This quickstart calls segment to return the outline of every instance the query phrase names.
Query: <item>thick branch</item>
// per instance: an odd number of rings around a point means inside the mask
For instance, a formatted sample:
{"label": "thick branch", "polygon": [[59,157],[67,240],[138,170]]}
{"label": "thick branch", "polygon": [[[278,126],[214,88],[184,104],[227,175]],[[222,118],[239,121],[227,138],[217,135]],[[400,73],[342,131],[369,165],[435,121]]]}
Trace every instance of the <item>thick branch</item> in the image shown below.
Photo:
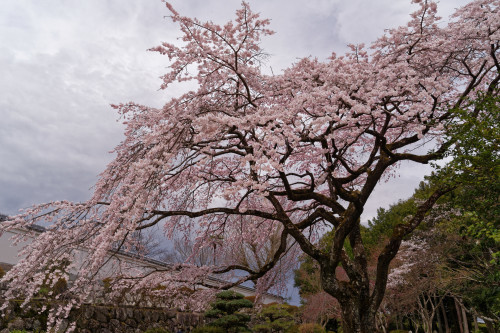
{"label": "thick branch", "polygon": [[371,306],[377,309],[383,298],[385,292],[390,263],[397,253],[404,237],[410,234],[423,220],[427,212],[432,209],[432,208],[438,199],[445,194],[453,190],[456,187],[446,187],[435,191],[427,200],[418,207],[417,211],[411,220],[407,223],[403,224],[399,224],[394,228],[393,233],[388,243],[378,257],[376,278],[375,285],[371,298]]}

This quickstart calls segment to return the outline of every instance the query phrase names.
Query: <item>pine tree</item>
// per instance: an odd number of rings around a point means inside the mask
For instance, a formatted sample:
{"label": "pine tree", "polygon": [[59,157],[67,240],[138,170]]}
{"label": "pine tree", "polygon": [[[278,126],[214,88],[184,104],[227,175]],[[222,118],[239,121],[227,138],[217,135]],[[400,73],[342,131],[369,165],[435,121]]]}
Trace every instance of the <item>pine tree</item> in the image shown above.
{"label": "pine tree", "polygon": [[211,308],[205,312],[205,318],[214,319],[208,326],[217,327],[221,328],[225,332],[250,332],[247,325],[250,320],[250,315],[239,312],[242,308],[253,308],[253,303],[245,298],[242,294],[230,290],[220,292],[216,296],[216,300],[211,304]]}

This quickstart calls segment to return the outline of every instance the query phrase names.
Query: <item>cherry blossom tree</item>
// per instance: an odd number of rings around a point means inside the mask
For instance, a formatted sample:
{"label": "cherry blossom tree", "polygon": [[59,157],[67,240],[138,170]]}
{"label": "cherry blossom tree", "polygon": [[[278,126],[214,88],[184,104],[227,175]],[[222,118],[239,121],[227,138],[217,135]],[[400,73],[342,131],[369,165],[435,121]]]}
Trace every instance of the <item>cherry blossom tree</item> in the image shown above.
{"label": "cherry blossom tree", "polygon": [[320,292],[306,296],[305,299],[305,304],[302,313],[303,313],[302,317],[305,322],[312,323],[317,323],[325,328],[329,321],[336,318],[340,317],[340,313],[338,303],[332,296],[328,294],[321,290]]}
{"label": "cherry blossom tree", "polygon": [[[440,259],[438,254],[432,251],[426,241],[413,237],[412,239],[402,242],[401,249],[395,259],[396,267],[391,270],[388,279],[388,286],[391,298],[387,303],[392,303],[393,311],[397,314],[409,314],[408,317],[414,321],[415,327],[418,331],[419,324],[421,324],[425,333],[432,333],[434,319],[439,316],[438,312],[445,296],[448,296],[439,290],[438,263]],[[413,320],[411,314],[418,313],[418,320]]]}
{"label": "cherry blossom tree", "polygon": [[[396,173],[395,167],[402,161],[424,164],[440,158],[453,141],[440,141],[445,126],[454,120],[454,110],[459,108],[474,113],[471,101],[480,93],[498,95],[500,21],[499,0],[476,0],[458,10],[446,25],[436,15],[436,3],[429,0],[414,0],[418,8],[407,25],[390,30],[367,49],[358,44],[343,56],[332,55],[326,62],[311,58],[301,59],[281,74],[268,75],[264,70],[266,55],[259,45],[260,39],[272,33],[267,27],[270,21],[260,19],[244,2],[234,21],[221,25],[181,16],[167,3],[173,21],[179,24],[183,36],[178,44],[165,43],[151,49],[169,57],[170,69],[163,77],[162,89],[167,89],[175,82],[196,82],[197,88],[169,101],[161,109],[130,103],[114,105],[126,124],[125,139],[115,150],[116,157],[101,175],[92,198],[83,203],[55,202],[30,208],[1,226],[2,231],[43,221],[51,226],[23,251],[25,258],[2,279],[11,283],[7,298],[22,293],[28,301],[44,283],[54,283],[71,269],[79,272],[67,294],[72,296],[69,306],[53,313],[51,318],[65,315],[70,306],[82,303],[89,297],[93,284],[116,250],[134,248],[134,231],[162,225],[167,237],[180,233],[197,235],[195,249],[213,247],[214,240],[220,240],[216,249],[223,259],[210,266],[182,264],[159,270],[146,271],[134,270],[119,262],[114,273],[121,278],[112,288],[117,293],[150,290],[158,295],[180,295],[183,285],[195,289],[189,294],[192,308],[201,304],[211,290],[194,287],[207,285],[207,275],[239,271],[224,288],[249,280],[265,279],[295,244],[319,264],[323,290],[337,299],[341,307],[345,332],[375,332],[375,313],[384,297],[390,262],[396,254],[403,238],[415,229],[439,197],[451,189],[440,188],[419,206],[414,217],[397,226],[378,258],[375,284],[370,286],[367,270],[367,258],[360,231],[360,217],[367,201],[378,183]],[[280,229],[280,242],[271,259],[263,265],[248,267],[235,261],[227,249],[235,248],[243,240],[264,246],[269,235]],[[334,230],[332,246],[325,251],[318,248],[312,239],[323,228]],[[87,256],[75,263],[75,248],[87,248]],[[340,265],[346,273],[349,281],[339,281],[335,272]],[[414,149],[425,144],[433,149],[426,153]],[[353,255],[347,254],[343,246],[348,241]],[[70,261],[76,267],[62,267]],[[48,278],[44,271],[54,272]]]}

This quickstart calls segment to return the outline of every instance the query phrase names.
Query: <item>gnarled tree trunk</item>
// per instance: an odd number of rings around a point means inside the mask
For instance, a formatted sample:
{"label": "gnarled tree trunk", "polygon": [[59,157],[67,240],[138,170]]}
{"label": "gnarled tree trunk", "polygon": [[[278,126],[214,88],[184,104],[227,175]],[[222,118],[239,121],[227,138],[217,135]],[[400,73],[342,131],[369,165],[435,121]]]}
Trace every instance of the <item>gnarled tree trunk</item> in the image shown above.
{"label": "gnarled tree trunk", "polygon": [[376,312],[368,309],[365,311],[363,310],[363,306],[359,304],[359,300],[351,299],[353,300],[348,301],[345,303],[341,303],[342,315],[342,327],[344,333],[362,333],[377,332],[375,321]]}

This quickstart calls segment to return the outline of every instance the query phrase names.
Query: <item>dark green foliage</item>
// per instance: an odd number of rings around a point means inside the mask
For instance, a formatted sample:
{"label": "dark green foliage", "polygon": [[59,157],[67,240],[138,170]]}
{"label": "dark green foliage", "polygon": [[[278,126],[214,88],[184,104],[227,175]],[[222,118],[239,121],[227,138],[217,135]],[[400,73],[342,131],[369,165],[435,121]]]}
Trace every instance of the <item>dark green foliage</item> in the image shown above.
{"label": "dark green foliage", "polygon": [[299,294],[302,299],[308,295],[315,294],[321,291],[321,285],[319,273],[319,266],[310,256],[305,256],[301,261],[301,265],[294,273],[294,287],[299,288]]}
{"label": "dark green foliage", "polygon": [[273,304],[262,309],[257,316],[256,320],[257,324],[253,328],[253,332],[266,333],[282,332],[287,333],[298,332],[298,328],[296,325],[294,314],[298,308],[287,304]]}
{"label": "dark green foliage", "polygon": [[391,235],[395,226],[403,222],[405,217],[414,215],[416,208],[414,197],[406,200],[399,200],[396,204],[392,204],[388,209],[378,208],[377,212],[377,216],[368,222],[368,228],[362,230],[363,241],[368,251],[382,241],[389,238]]}
{"label": "dark green foliage", "polygon": [[205,316],[209,318],[216,318],[222,314],[227,313],[233,313],[237,311],[242,308],[250,308],[254,306],[250,301],[243,299],[234,299],[230,300],[224,299],[219,299],[212,304],[213,308],[205,313]]}
{"label": "dark green foliage", "polygon": [[213,326],[226,328],[230,332],[235,332],[244,331],[248,322],[250,321],[250,315],[239,313],[230,314],[224,315],[214,320],[210,325]]}
{"label": "dark green foliage", "polygon": [[221,292],[216,295],[216,300],[211,304],[211,308],[205,312],[205,317],[213,320],[206,326],[221,328],[225,332],[249,332],[247,325],[250,320],[250,316],[247,314],[238,312],[244,308],[252,308],[254,303],[244,298],[244,296],[231,290]]}
{"label": "dark green foliage", "polygon": [[458,271],[467,277],[466,282],[456,287],[456,291],[463,296],[467,304],[486,316],[493,317],[500,317],[500,180],[500,102],[500,96],[480,96],[471,106],[476,111],[472,113],[459,110],[454,111],[459,117],[460,121],[449,125],[448,137],[456,142],[447,154],[454,159],[444,167],[438,168],[438,172],[430,180],[437,183],[449,183],[458,186],[457,190],[448,197],[448,204],[460,212],[460,216],[455,216],[448,221],[448,227],[460,235],[462,239],[451,254],[454,258],[448,264],[449,270]]}
{"label": "dark green foliage", "polygon": [[[420,182],[419,186],[415,190],[413,194],[410,198],[404,200],[400,200],[396,203],[391,205],[388,209],[378,208],[376,217],[368,221],[368,228],[362,228],[361,231],[364,243],[368,253],[375,247],[391,236],[396,225],[404,223],[407,218],[411,217],[416,213],[417,207],[417,202],[421,200],[426,200],[431,194],[435,188],[427,182]],[[426,224],[422,224],[420,228],[426,228]]]}
{"label": "dark green foliage", "polygon": [[454,141],[455,145],[449,150],[448,155],[454,159],[444,167],[436,167],[438,171],[430,178],[433,183],[449,183],[459,186],[459,190],[449,199],[454,205],[460,207],[463,212],[469,214],[463,218],[469,220],[467,234],[482,240],[489,238],[500,241],[500,206],[499,202],[500,184],[499,180],[500,168],[500,96],[493,97],[481,96],[478,100],[470,106],[476,108],[473,114],[460,110],[453,111],[459,116],[460,121],[449,125],[448,134],[448,139]]}

